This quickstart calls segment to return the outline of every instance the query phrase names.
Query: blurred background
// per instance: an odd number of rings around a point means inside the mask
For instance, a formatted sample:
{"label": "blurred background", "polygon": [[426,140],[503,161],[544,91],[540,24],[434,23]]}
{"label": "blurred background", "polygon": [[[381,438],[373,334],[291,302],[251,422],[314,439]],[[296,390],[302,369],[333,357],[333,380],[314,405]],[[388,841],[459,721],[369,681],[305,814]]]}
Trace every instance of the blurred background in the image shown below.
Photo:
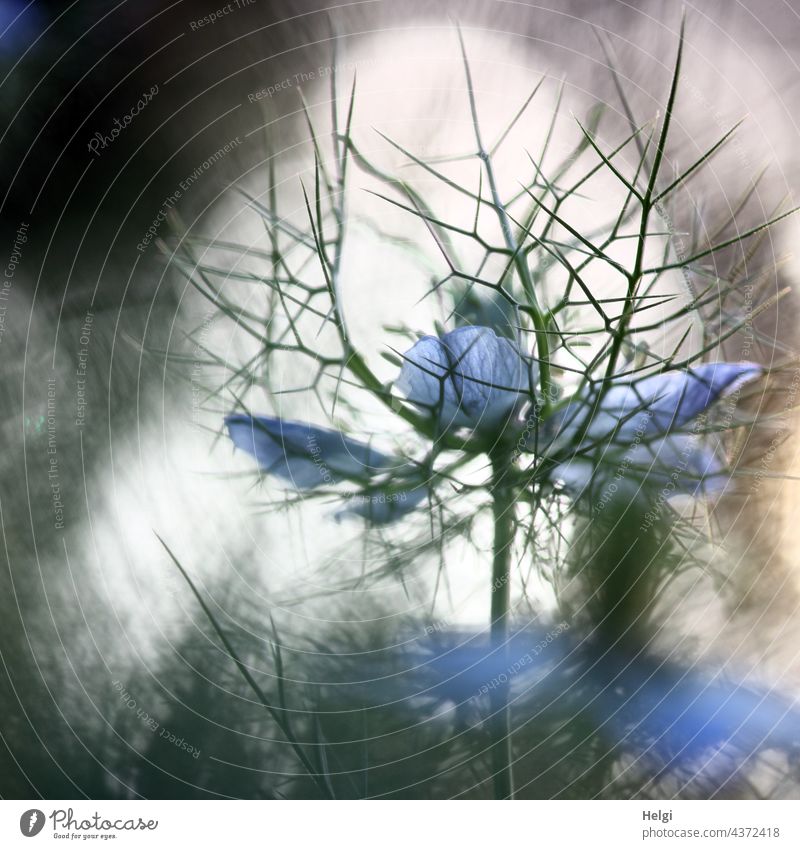
{"label": "blurred background", "polygon": [[[320,792],[240,674],[158,536],[188,570],[240,657],[292,723],[337,797],[490,797],[481,690],[499,671],[483,640],[490,578],[482,559],[450,552],[442,588],[434,554],[422,550],[402,578],[358,525],[337,525],[317,504],[292,512],[272,508],[219,434],[224,405],[208,396],[209,349],[233,364],[246,354],[230,327],[167,261],[174,234],[221,239],[258,247],[264,225],[233,186],[262,194],[275,170],[280,204],[299,210],[298,176],[314,175],[300,91],[319,127],[328,127],[332,65],[346,93],[356,73],[359,89],[354,124],[371,158],[390,171],[405,161],[373,128],[426,155],[470,152],[464,82],[453,21],[463,29],[487,126],[500,128],[545,73],[542,113],[532,112],[516,130],[516,152],[539,145],[561,97],[555,149],[567,151],[576,139],[573,119],[606,104],[602,136],[611,145],[628,131],[619,84],[642,122],[664,110],[683,3],[559,0],[533,5],[487,0],[463,2],[247,2],[0,2],[1,208],[4,265],[0,330],[0,533],[0,794],[9,798],[314,797]],[[798,797],[798,737],[793,705],[800,688],[797,543],[798,498],[793,375],[776,380],[752,447],[751,474],[715,509],[704,568],[647,586],[627,611],[598,591],[609,566],[633,558],[618,574],[632,574],[653,552],[594,548],[576,599],[555,605],[544,581],[516,587],[518,626],[511,653],[522,660],[513,692],[514,757],[519,796],[539,798]],[[713,227],[767,167],[738,223],[743,230],[767,218],[787,198],[796,204],[800,101],[800,5],[794,2],[704,0],[687,5],[687,49],[668,163],[685,166],[743,116],[747,119],[732,145],[696,180],[678,230]],[[373,352],[393,316],[426,330],[434,313],[418,301],[426,286],[426,258],[408,257],[422,230],[363,195],[355,204],[347,301],[358,343]],[[796,358],[796,296],[791,294],[755,320],[752,357],[768,365]],[[789,219],[757,248],[771,292],[797,283],[797,224]],[[609,646],[586,636],[610,609],[644,624],[635,644]],[[516,153],[500,166],[508,186],[518,180]],[[739,360],[745,340],[734,337],[724,355]],[[379,580],[357,581],[365,570],[380,572]],[[571,603],[586,618],[564,619]],[[301,401],[286,410],[302,419]],[[620,75],[609,72],[609,49]]]}

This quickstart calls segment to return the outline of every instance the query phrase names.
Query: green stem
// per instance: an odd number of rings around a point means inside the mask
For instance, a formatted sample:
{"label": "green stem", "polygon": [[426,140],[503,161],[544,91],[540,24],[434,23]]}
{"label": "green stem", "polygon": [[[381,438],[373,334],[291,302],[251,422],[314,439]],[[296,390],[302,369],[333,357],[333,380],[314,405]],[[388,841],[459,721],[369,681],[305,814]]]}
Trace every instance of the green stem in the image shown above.
{"label": "green stem", "polygon": [[548,329],[537,298],[526,255],[522,252],[513,235],[508,214],[500,197],[491,157],[483,142],[478,116],[472,76],[460,27],[458,33],[467,84],[474,133],[478,149],[477,156],[482,161],[492,196],[492,205],[496,212],[507,249],[512,255],[514,264],[523,289],[529,301],[527,312],[532,319],[537,350],[543,414],[547,414],[551,401],[551,380]]}
{"label": "green stem", "polygon": [[[510,568],[514,529],[514,490],[505,479],[508,469],[508,458],[504,453],[503,457],[492,457],[493,479],[492,487],[494,530],[493,559],[491,594],[491,614],[490,635],[492,656],[500,660],[507,657],[508,628],[510,607]],[[494,794],[496,799],[512,799],[514,794],[512,768],[511,732],[509,704],[509,683],[506,663],[499,663],[504,680],[490,691],[490,713],[489,722],[491,765],[493,776]]]}
{"label": "green stem", "polygon": [[483,162],[493,201],[493,206],[498,217],[507,249],[511,252],[516,270],[523,289],[529,300],[527,312],[533,323],[537,350],[541,389],[543,398],[542,402],[545,413],[549,409],[551,393],[551,380],[549,356],[549,342],[546,323],[539,305],[530,271],[527,264],[527,257],[521,250],[512,233],[511,226],[506,210],[500,199],[493,168],[489,154],[483,150],[480,135],[476,125],[476,135],[480,148],[478,156]]}
{"label": "green stem", "polygon": [[641,200],[642,210],[636,256],[633,269],[629,275],[626,299],[623,312],[613,338],[602,388],[598,397],[599,401],[608,389],[614,376],[618,357],[635,311],[636,294],[644,272],[644,259],[649,217],[658,202],[656,187],[673,114],[682,60],[684,41],[685,11],[681,23],[677,55],[664,119],[656,148],[655,156],[644,195]]}

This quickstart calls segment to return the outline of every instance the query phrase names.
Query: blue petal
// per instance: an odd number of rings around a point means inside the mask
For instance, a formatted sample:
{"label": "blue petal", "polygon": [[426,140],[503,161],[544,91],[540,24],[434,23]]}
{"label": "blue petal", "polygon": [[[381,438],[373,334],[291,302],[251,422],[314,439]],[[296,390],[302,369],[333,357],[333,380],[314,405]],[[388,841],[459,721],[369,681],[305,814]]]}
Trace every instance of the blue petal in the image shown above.
{"label": "blue petal", "polygon": [[406,354],[404,363],[395,386],[411,402],[435,412],[442,427],[494,429],[502,425],[517,407],[523,394],[529,393],[533,385],[533,371],[517,350],[507,339],[499,337],[488,327],[463,327],[445,334],[441,339],[429,336],[422,337]]}
{"label": "blue petal", "polygon": [[650,485],[660,486],[665,495],[669,496],[672,492],[693,495],[710,495],[722,492],[728,481],[725,463],[704,437],[683,433],[667,435],[650,441],[643,441],[632,445],[624,454],[632,480],[647,481]]}
{"label": "blue petal", "polygon": [[762,367],[749,363],[703,363],[683,372],[668,372],[626,384],[613,385],[601,402],[601,415],[590,427],[591,436],[607,431],[608,417],[620,423],[618,437],[622,442],[634,434],[644,416],[652,422],[648,427],[652,433],[663,433],[681,428],[706,410],[723,395],[730,394],[747,382],[761,375]]}
{"label": "blue petal", "polygon": [[349,480],[362,480],[393,465],[397,461],[365,443],[349,438],[340,432],[300,422],[286,421],[278,418],[240,414],[231,414],[224,419],[229,435],[235,445],[253,456],[264,471],[286,480],[299,489],[311,489],[324,484],[333,485],[343,478]]}
{"label": "blue petal", "polygon": [[[629,382],[617,382],[606,392],[586,429],[586,438],[601,444],[608,439],[624,445],[643,436],[653,437],[681,429],[706,410],[722,396],[733,392],[744,384],[762,374],[761,366],[748,363],[707,363],[679,372],[668,372]],[[570,402],[545,428],[553,441],[557,440],[561,444],[574,438],[578,431],[586,426],[585,418],[592,411],[592,398],[577,398]]]}
{"label": "blue petal", "polygon": [[654,439],[633,442],[626,447],[607,445],[599,457],[597,453],[579,454],[557,465],[552,475],[573,498],[589,497],[604,506],[612,498],[617,501],[639,498],[644,500],[660,494],[667,498],[677,495],[708,496],[719,494],[725,488],[729,479],[725,464],[718,453],[701,437],[686,433],[663,435]]}

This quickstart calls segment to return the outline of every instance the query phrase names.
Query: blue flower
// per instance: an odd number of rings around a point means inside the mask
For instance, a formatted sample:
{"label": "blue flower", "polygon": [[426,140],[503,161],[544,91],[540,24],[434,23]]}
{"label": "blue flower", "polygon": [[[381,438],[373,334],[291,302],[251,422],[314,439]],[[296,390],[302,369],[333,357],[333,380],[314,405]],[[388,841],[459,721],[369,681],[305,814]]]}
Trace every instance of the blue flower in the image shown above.
{"label": "blue flower", "polygon": [[404,363],[395,386],[411,403],[423,408],[435,416],[441,430],[464,428],[488,433],[500,431],[532,394],[536,380],[535,368],[525,360],[509,340],[498,336],[490,328],[472,326],[455,329],[441,337],[423,336],[404,356]]}
{"label": "blue flower", "polygon": [[773,748],[796,754],[800,748],[800,710],[790,694],[708,670],[699,665],[687,667],[640,650],[633,652],[622,644],[610,646],[601,640],[569,631],[564,622],[549,629],[537,624],[512,633],[503,647],[492,647],[480,633],[449,631],[409,643],[413,653],[405,665],[416,673],[410,679],[413,695],[455,705],[457,720],[480,707],[480,700],[499,685],[508,682],[519,710],[546,723],[564,716],[582,716],[604,739],[649,768],[690,769],[693,776],[724,785],[748,757]]}
{"label": "blue flower", "polygon": [[375,449],[369,444],[350,438],[339,431],[273,417],[237,413],[224,417],[228,433],[235,446],[254,457],[262,470],[285,481],[298,490],[311,490],[322,485],[332,486],[345,480],[370,488],[367,494],[353,496],[351,503],[336,515],[360,515],[377,525],[395,521],[418,505],[428,491],[416,481],[410,490],[385,493],[373,489],[371,482],[376,476],[403,465],[404,461]]}
{"label": "blue flower", "polygon": [[[542,424],[536,438],[527,444],[552,461],[551,479],[560,482],[573,497],[579,497],[592,483],[606,483],[616,469],[614,492],[626,489],[635,496],[644,480],[665,486],[669,493],[715,493],[728,482],[724,463],[708,437],[687,428],[717,400],[763,373],[759,366],[747,363],[716,363],[624,382],[616,381],[598,398],[598,389],[576,396]],[[347,480],[361,487],[336,517],[360,516],[377,525],[393,522],[419,506],[430,492],[415,466],[337,431],[305,423],[239,413],[226,416],[225,423],[234,444],[254,457],[262,469],[302,491]],[[471,326],[453,330],[440,338],[424,336],[407,353],[395,386],[410,402],[434,414],[441,430],[462,428],[497,436],[533,397],[537,370],[510,342],[487,327]]]}
{"label": "blue flower", "polygon": [[299,489],[311,489],[326,483],[334,483],[339,478],[354,481],[363,481],[397,463],[396,459],[379,451],[368,444],[350,438],[338,431],[273,417],[230,414],[224,420],[234,445],[252,455],[264,471],[284,479]]}
{"label": "blue flower", "polygon": [[[273,417],[232,414],[225,419],[229,435],[236,446],[252,455],[264,471],[284,480],[300,491],[313,489],[324,484],[333,485],[342,479],[358,483],[362,490],[351,496],[348,504],[336,514],[337,519],[353,515],[362,517],[374,524],[386,524],[397,520],[420,505],[428,495],[428,488],[420,479],[416,468],[408,474],[409,464],[337,431]],[[406,359],[395,385],[410,401],[435,413],[442,428],[457,427],[485,430],[501,428],[532,392],[534,373],[513,345],[487,327],[463,327],[445,334],[442,339],[425,336],[406,353]],[[399,472],[393,481],[374,479],[393,468]],[[404,476],[408,486],[401,486]]]}
{"label": "blue flower", "polygon": [[688,428],[718,399],[737,390],[745,383],[761,375],[763,369],[751,363],[706,363],[681,371],[669,372],[630,382],[615,382],[597,403],[597,393],[570,401],[547,425],[544,440],[549,442],[548,454],[554,456],[569,448],[571,454],[556,466],[553,475],[575,496],[594,483],[606,484],[612,474],[619,485],[615,488],[637,491],[645,478],[652,484],[667,484],[670,493],[711,493],[721,491],[727,482],[724,463],[707,436]]}

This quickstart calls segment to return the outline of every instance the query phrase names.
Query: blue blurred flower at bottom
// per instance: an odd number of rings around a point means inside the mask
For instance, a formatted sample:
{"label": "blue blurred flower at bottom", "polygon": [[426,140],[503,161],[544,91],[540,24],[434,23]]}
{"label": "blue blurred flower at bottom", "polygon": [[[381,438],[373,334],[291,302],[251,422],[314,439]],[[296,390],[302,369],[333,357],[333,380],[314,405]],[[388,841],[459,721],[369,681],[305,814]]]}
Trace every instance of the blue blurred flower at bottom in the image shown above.
{"label": "blue blurred flower at bottom", "polygon": [[482,633],[444,632],[415,644],[421,658],[412,669],[417,688],[414,695],[454,705],[456,718],[462,726],[474,724],[464,721],[496,686],[511,687],[512,727],[523,728],[534,722],[546,728],[562,726],[572,718],[590,719],[595,733],[610,743],[619,754],[626,752],[648,769],[677,771],[718,787],[728,781],[745,760],[765,750],[778,750],[791,758],[800,754],[800,706],[795,699],[766,686],[733,680],[700,666],[683,666],[650,654],[588,640],[576,640],[563,623],[548,630],[541,627],[517,631],[503,646],[493,647]]}

